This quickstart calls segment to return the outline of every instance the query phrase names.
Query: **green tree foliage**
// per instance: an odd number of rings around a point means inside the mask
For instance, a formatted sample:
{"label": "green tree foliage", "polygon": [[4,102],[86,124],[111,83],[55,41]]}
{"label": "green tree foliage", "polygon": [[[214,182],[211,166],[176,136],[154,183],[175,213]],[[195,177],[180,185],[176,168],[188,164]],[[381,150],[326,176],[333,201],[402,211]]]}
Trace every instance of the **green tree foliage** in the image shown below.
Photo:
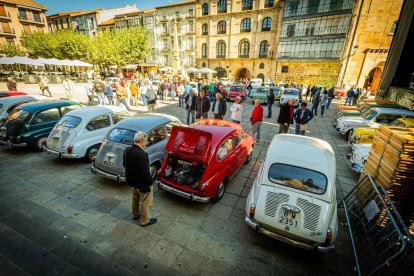
{"label": "green tree foliage", "polygon": [[53,57],[57,58],[59,54],[58,46],[58,42],[57,38],[58,34],[55,35],[42,33],[38,33],[28,34],[24,34],[22,38],[22,44],[26,49],[29,55],[29,56],[36,57],[53,58]]}
{"label": "green tree foliage", "polygon": [[14,45],[16,44],[10,43],[6,43],[0,47],[0,53],[1,53],[8,57],[20,56],[24,55],[25,52],[24,51],[21,47]]}

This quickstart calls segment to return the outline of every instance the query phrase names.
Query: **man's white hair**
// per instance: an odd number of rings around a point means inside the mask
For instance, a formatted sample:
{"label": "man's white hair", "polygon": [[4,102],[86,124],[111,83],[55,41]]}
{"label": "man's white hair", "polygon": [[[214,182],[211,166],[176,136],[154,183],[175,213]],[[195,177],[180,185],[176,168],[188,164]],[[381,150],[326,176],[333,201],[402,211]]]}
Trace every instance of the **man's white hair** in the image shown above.
{"label": "man's white hair", "polygon": [[256,99],[255,102],[255,104],[260,104],[260,100]]}
{"label": "man's white hair", "polygon": [[137,143],[142,143],[145,139],[146,141],[148,137],[147,133],[139,131],[139,132],[136,133],[134,137],[134,142]]}

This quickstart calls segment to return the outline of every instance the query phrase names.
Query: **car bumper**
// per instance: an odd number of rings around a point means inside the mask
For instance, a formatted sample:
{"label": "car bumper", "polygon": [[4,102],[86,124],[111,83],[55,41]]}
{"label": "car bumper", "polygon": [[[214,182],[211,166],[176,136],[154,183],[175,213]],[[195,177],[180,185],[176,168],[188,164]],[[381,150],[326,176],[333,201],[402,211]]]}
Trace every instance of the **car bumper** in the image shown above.
{"label": "car bumper", "polygon": [[361,166],[361,164],[354,161],[353,156],[352,154],[348,154],[347,157],[347,159],[349,159],[351,163],[351,166],[354,171],[358,173],[361,173],[363,170],[363,166]]}
{"label": "car bumper", "polygon": [[336,129],[340,134],[344,135],[345,133],[345,129],[343,128],[336,127]]}
{"label": "car bumper", "polygon": [[59,158],[78,158],[80,157],[76,154],[72,154],[64,153],[57,151],[47,148],[47,152],[55,154],[58,154],[59,156]]}
{"label": "car bumper", "polygon": [[265,234],[265,235],[275,239],[286,243],[306,250],[318,252],[326,252],[331,251],[335,249],[335,245],[324,246],[318,245],[316,244],[312,245],[297,241],[286,237],[275,233],[263,228],[257,223],[250,219],[250,217],[246,215],[245,218],[245,222],[252,228],[256,230],[256,233],[260,233]]}
{"label": "car bumper", "polygon": [[93,165],[92,165],[91,169],[91,173],[96,174],[94,175],[99,175],[110,179],[115,180],[120,183],[121,182],[126,182],[125,177],[118,175],[110,174],[106,172],[102,171],[98,169]]}
{"label": "car bumper", "polygon": [[156,180],[156,182],[158,186],[158,188],[172,193],[177,195],[188,199],[192,201],[203,202],[201,203],[206,203],[210,201],[210,198],[206,197],[202,197],[195,195],[191,193],[185,192],[178,189],[172,187],[158,180]]}
{"label": "car bumper", "polygon": [[3,145],[7,146],[11,148],[23,147],[27,147],[27,143],[13,143],[10,141],[6,141],[0,140],[0,144]]}

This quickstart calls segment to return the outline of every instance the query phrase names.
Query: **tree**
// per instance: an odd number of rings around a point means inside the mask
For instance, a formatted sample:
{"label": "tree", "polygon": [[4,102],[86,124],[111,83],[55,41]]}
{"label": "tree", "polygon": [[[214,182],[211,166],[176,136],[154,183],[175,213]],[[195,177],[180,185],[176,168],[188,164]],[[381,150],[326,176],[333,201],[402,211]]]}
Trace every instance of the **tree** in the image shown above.
{"label": "tree", "polygon": [[11,43],[6,43],[0,47],[0,53],[1,53],[8,57],[20,56],[24,55],[25,52],[24,51],[20,46],[16,46],[15,44]]}
{"label": "tree", "polygon": [[57,36],[52,35],[38,32],[39,33],[35,33],[29,34],[25,33],[22,38],[22,44],[26,49],[29,55],[30,56],[37,57],[52,58],[57,56],[59,51],[58,49]]}

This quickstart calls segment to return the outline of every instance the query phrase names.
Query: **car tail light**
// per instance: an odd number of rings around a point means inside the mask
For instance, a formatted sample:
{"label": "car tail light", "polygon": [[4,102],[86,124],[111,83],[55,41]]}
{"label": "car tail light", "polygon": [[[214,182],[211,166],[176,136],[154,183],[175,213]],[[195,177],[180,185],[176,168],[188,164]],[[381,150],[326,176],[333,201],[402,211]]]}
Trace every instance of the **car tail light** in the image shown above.
{"label": "car tail light", "polygon": [[68,154],[72,154],[73,150],[73,145],[69,145],[67,148],[67,152]]}
{"label": "car tail light", "polygon": [[199,186],[199,190],[201,191],[205,191],[205,190],[207,187],[208,183],[206,182],[202,182],[204,183],[200,183]]}
{"label": "car tail light", "polygon": [[254,203],[253,202],[250,206],[250,209],[249,214],[250,218],[254,218],[255,211],[256,207]]}
{"label": "car tail light", "polygon": [[333,237],[332,229],[330,228],[328,228],[326,235],[326,237],[325,244],[329,245],[329,243],[330,245]]}
{"label": "car tail light", "polygon": [[94,162],[95,162],[96,158],[96,156],[92,156],[94,157],[91,157],[91,161]]}

